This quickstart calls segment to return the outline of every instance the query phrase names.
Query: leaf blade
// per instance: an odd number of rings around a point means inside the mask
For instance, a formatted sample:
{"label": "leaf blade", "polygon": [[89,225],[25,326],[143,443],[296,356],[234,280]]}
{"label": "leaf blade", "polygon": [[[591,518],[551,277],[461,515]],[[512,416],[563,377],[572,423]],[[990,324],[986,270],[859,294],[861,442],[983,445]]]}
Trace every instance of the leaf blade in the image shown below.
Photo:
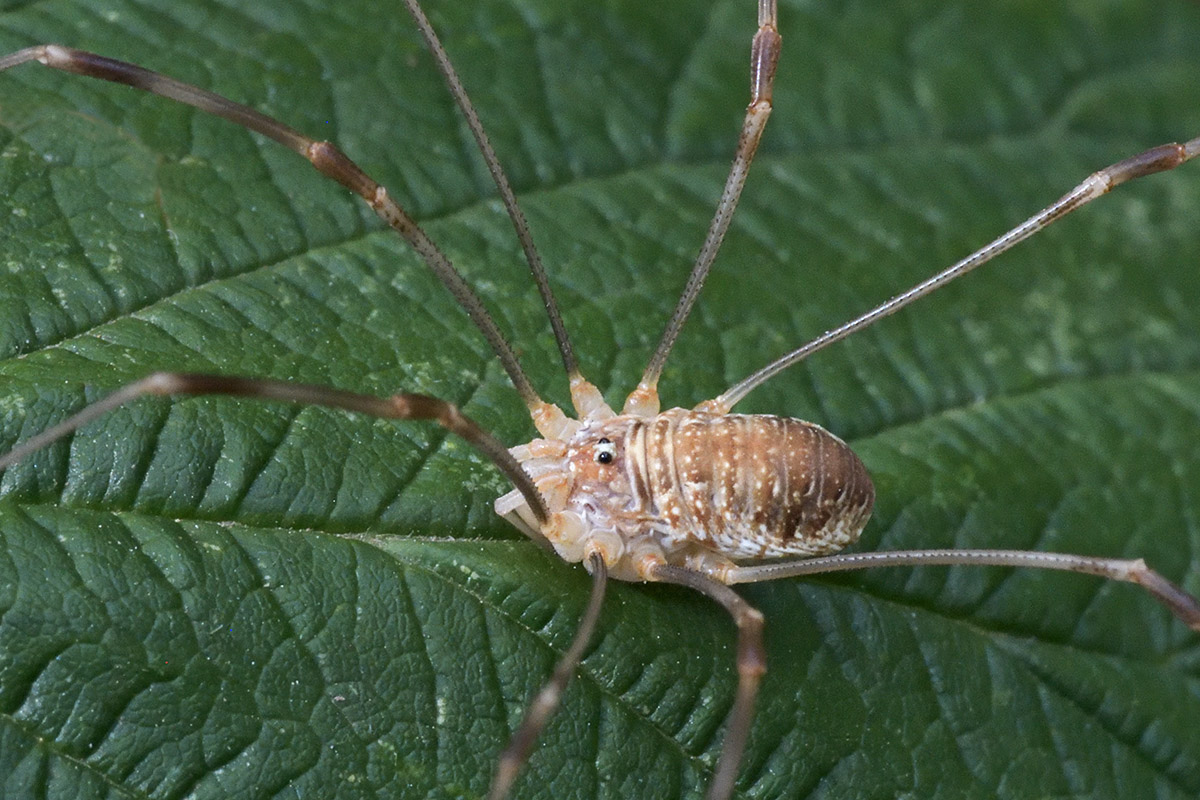
{"label": "leaf blade", "polygon": [[[17,512],[55,518],[43,547],[81,542],[53,575],[85,572],[106,585],[97,606],[139,608],[112,615],[111,684],[77,676],[40,691],[26,674],[5,682],[6,759],[80,774],[72,788],[172,794],[283,793],[284,782],[345,794],[482,794],[493,759],[529,695],[568,640],[585,591],[582,577],[516,542],[488,510],[502,484],[466,447],[422,427],[361,423],[338,415],[201,400],[133,407],[2,479]],[[5,294],[5,378],[10,437],[29,434],[122,380],[175,366],[299,378],[368,392],[421,389],[458,402],[509,442],[529,436],[528,423],[480,342],[416,261],[363,211],[293,158],[226,126],[156,100],[33,70],[1,108],[22,171],[11,173],[10,261],[42,266]],[[1156,17],[1114,6],[1041,10],[1010,6],[967,21],[959,9],[783,8],[785,59],[767,146],[710,287],[668,367],[663,390],[682,404],[709,397],[769,358],[980,244],[1100,164],[1199,129],[1186,31],[1196,28],[1195,11],[1177,3]],[[1022,544],[1146,556],[1173,577],[1189,577],[1196,547],[1195,368],[1200,352],[1193,298],[1195,180],[1182,172],[1111,197],[982,274],[755,393],[747,408],[813,418],[853,440],[876,476],[882,502],[863,545]],[[922,571],[747,588],[767,616],[771,668],[740,786],[765,795],[927,796],[1196,794],[1195,640],[1132,589],[1020,574]],[[498,80],[498,91],[475,93],[552,266],[588,368],[614,400],[636,377],[687,267],[721,182],[743,96],[748,18],[734,3],[699,9],[670,27],[627,7],[544,8],[533,4],[431,9],[470,88]],[[560,397],[552,344],[507,229],[451,110],[404,20],[326,11],[255,5],[122,6],[111,20],[66,4],[57,15],[8,14],[14,47],[47,37],[156,63],[319,132],[332,120],[341,143],[403,196],[497,309],[539,384]],[[523,796],[679,796],[704,788],[732,690],[729,622],[681,591],[620,586],[581,678],[522,781]],[[201,574],[221,575],[222,553],[237,553],[240,572],[194,594],[183,630],[213,638],[208,625],[245,615],[258,636],[195,650],[234,685],[211,702],[221,748],[174,774],[167,766],[188,736],[140,739],[120,676],[159,674],[135,644],[159,615],[149,576],[119,578],[122,551],[180,581],[190,547]],[[45,595],[29,619],[54,628],[62,596],[92,609],[79,588]],[[159,713],[183,720],[182,709],[137,693]],[[86,696],[75,719],[53,701]],[[365,38],[379,39],[381,56],[361,59]],[[604,103],[578,103],[594,79]],[[45,721],[25,726],[31,698]],[[346,593],[352,564],[361,594]],[[360,534],[371,547],[327,534]]]}

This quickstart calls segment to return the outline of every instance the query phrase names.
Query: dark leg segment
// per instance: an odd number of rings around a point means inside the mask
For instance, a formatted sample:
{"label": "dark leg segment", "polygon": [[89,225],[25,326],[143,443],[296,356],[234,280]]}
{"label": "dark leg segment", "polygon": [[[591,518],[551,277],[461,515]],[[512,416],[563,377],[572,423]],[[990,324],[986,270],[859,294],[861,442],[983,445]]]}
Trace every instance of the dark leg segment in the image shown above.
{"label": "dark leg segment", "polygon": [[753,718],[759,686],[767,667],[762,633],[763,615],[729,587],[700,572],[679,566],[658,565],[653,571],[653,580],[685,586],[708,596],[723,606],[733,618],[738,632],[736,663],[738,682],[735,699],[727,720],[724,742],[714,775],[707,793],[707,800],[727,800],[732,794]]}
{"label": "dark leg segment", "polygon": [[550,678],[530,703],[520,726],[513,734],[507,746],[500,756],[488,795],[488,800],[502,800],[507,797],[521,769],[528,760],[537,739],[559,707],[563,693],[574,674],[594,633],[604,599],[607,580],[607,567],[602,557],[595,552],[588,559],[594,583],[588,604],[571,644],[556,665]]}
{"label": "dark leg segment", "polygon": [[434,58],[450,92],[467,122],[512,223],[541,296],[569,379],[581,377],[575,356],[540,257],[534,245],[527,222],[474,107],[459,77],[427,17],[416,0],[404,0],[406,7]]}
{"label": "dark leg segment", "polygon": [[625,412],[646,415],[657,413],[659,406],[657,384],[668,355],[699,294],[729,226],[741,195],[745,180],[772,109],[772,89],[782,41],[777,29],[776,0],[758,0],[758,29],[752,41],[751,54],[751,101],[747,109],[732,166],[704,243],[697,257],[684,290],[638,385],[625,403]]}
{"label": "dark leg segment", "polygon": [[532,481],[506,447],[450,403],[422,394],[398,394],[385,398],[349,392],[316,385],[264,379],[256,379],[205,374],[157,372],[120,388],[65,420],[20,444],[0,459],[1,471],[36,451],[66,436],[92,421],[126,403],[143,396],[192,395],[229,395],[335,408],[381,418],[433,421],[470,443],[496,465],[522,494],[539,522],[544,523],[549,519],[544,501]]}
{"label": "dark leg segment", "polygon": [[126,85],[186,104],[227,120],[268,137],[305,157],[321,172],[362,197],[381,218],[412,246],[465,310],[490,344],[531,413],[545,406],[523,371],[513,350],[478,297],[447,258],[409,215],[390,197],[385,189],[367,175],[332,143],[315,140],[260,112],[205,90],[129,63],[58,45],[47,44],[24,49],[0,58],[0,71],[32,61],[63,71]]}

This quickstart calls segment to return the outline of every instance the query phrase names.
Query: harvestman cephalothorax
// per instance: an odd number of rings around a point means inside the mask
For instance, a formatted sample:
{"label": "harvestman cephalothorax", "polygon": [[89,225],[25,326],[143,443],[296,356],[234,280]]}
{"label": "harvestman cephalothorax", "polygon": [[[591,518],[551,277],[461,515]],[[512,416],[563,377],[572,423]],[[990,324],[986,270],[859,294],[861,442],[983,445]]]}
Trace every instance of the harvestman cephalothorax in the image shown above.
{"label": "harvestman cephalothorax", "polygon": [[1127,180],[1174,168],[1200,153],[1200,139],[1153,148],[1095,173],[1053,205],[950,268],[770,364],[696,409],[660,411],[656,385],[676,338],[702,286],[730,222],[771,109],[774,74],[781,45],[773,0],[759,0],[757,32],[751,41],[751,100],[725,191],[683,295],[638,386],[620,410],[613,411],[581,373],[527,225],[457,76],[415,0],[407,2],[478,142],[522,244],[551,321],[571,388],[575,419],[542,400],[480,300],[427,235],[387,193],[333,145],[314,140],[247,107],[133,65],[57,45],[35,46],[0,59],[0,71],[29,62],[129,85],[191,105],[261,133],[307,157],[317,169],[359,195],[421,255],[482,331],[525,403],[542,438],[509,450],[448,403],[423,395],[401,394],[388,399],[281,381],[187,373],[158,373],[123,387],[61,423],[27,439],[0,460],[3,469],[125,403],[143,395],[221,394],[328,406],[386,418],[432,420],[473,444],[504,472],[517,489],[497,501],[495,509],[532,538],[573,562],[583,561],[594,577],[593,597],[574,642],[502,756],[492,788],[493,796],[505,797],[583,653],[600,612],[606,577],[680,584],[705,594],[727,609],[738,625],[738,691],[708,796],[730,797],[753,716],[758,684],[766,668],[760,614],[728,587],[733,584],[877,566],[970,564],[1077,571],[1141,585],[1191,627],[1200,631],[1200,603],[1142,563],[1069,554],[990,550],[934,550],[831,555],[856,539],[871,511],[875,493],[860,462],[836,437],[808,423],[783,418],[732,414],[733,407],[753,389],[801,359],[869,325],[987,261],[1061,217]]}

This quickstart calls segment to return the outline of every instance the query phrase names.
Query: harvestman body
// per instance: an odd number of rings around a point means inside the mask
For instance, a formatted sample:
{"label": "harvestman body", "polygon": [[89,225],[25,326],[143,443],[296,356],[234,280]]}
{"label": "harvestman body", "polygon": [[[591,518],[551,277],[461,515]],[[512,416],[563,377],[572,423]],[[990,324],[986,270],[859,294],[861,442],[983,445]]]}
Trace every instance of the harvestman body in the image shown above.
{"label": "harvestman body", "polygon": [[401,394],[385,399],[322,387],[267,380],[183,373],[156,373],[124,387],[59,424],[31,438],[0,459],[0,470],[124,403],[142,395],[225,394],[330,406],[386,418],[433,420],[467,440],[491,459],[517,487],[496,502],[496,511],[569,562],[584,562],[594,578],[592,598],[575,639],[500,759],[490,796],[505,797],[579,660],[599,614],[606,578],[681,584],[708,595],[729,610],[738,628],[738,689],[709,797],[726,799],[732,793],[764,664],[761,615],[728,587],[733,584],[824,572],[890,565],[966,564],[1034,567],[1080,572],[1140,584],[1193,629],[1200,631],[1200,603],[1141,562],[1066,554],[992,550],[925,550],[830,555],[856,540],[871,514],[875,491],[861,462],[839,438],[811,423],[780,417],[729,413],[749,391],[808,355],[863,328],[989,260],[1054,221],[1130,179],[1174,168],[1200,153],[1200,138],[1154,148],[1096,172],[1052,205],[958,263],[758,371],[719,396],[692,409],[660,410],[656,386],[665,360],[699,292],[729,224],[771,108],[772,86],[780,45],[774,0],[758,0],[758,29],[751,43],[751,97],[732,167],[711,226],[680,301],[638,385],[619,413],[606,406],[599,391],[582,376],[522,213],[453,67],[415,0],[405,0],[478,143],[514,225],[545,304],[571,385],[575,419],[540,398],[484,306],[443,254],[387,192],[330,143],[316,141],[256,111],[206,91],[126,63],[55,45],[33,47],[0,58],[0,71],[32,60],[56,69],[134,86],[222,117],[283,143],[361,197],[418,252],[481,329],[525,402],[541,438],[508,450],[449,403],[421,395]]}

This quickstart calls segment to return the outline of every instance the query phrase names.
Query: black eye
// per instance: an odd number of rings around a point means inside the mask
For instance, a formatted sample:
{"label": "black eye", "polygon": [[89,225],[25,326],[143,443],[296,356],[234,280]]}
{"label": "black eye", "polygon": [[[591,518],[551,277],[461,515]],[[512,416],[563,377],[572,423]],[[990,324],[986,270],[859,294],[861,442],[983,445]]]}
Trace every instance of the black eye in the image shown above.
{"label": "black eye", "polygon": [[609,464],[614,460],[615,454],[615,447],[608,438],[604,438],[599,439],[595,448],[595,458],[598,464]]}

